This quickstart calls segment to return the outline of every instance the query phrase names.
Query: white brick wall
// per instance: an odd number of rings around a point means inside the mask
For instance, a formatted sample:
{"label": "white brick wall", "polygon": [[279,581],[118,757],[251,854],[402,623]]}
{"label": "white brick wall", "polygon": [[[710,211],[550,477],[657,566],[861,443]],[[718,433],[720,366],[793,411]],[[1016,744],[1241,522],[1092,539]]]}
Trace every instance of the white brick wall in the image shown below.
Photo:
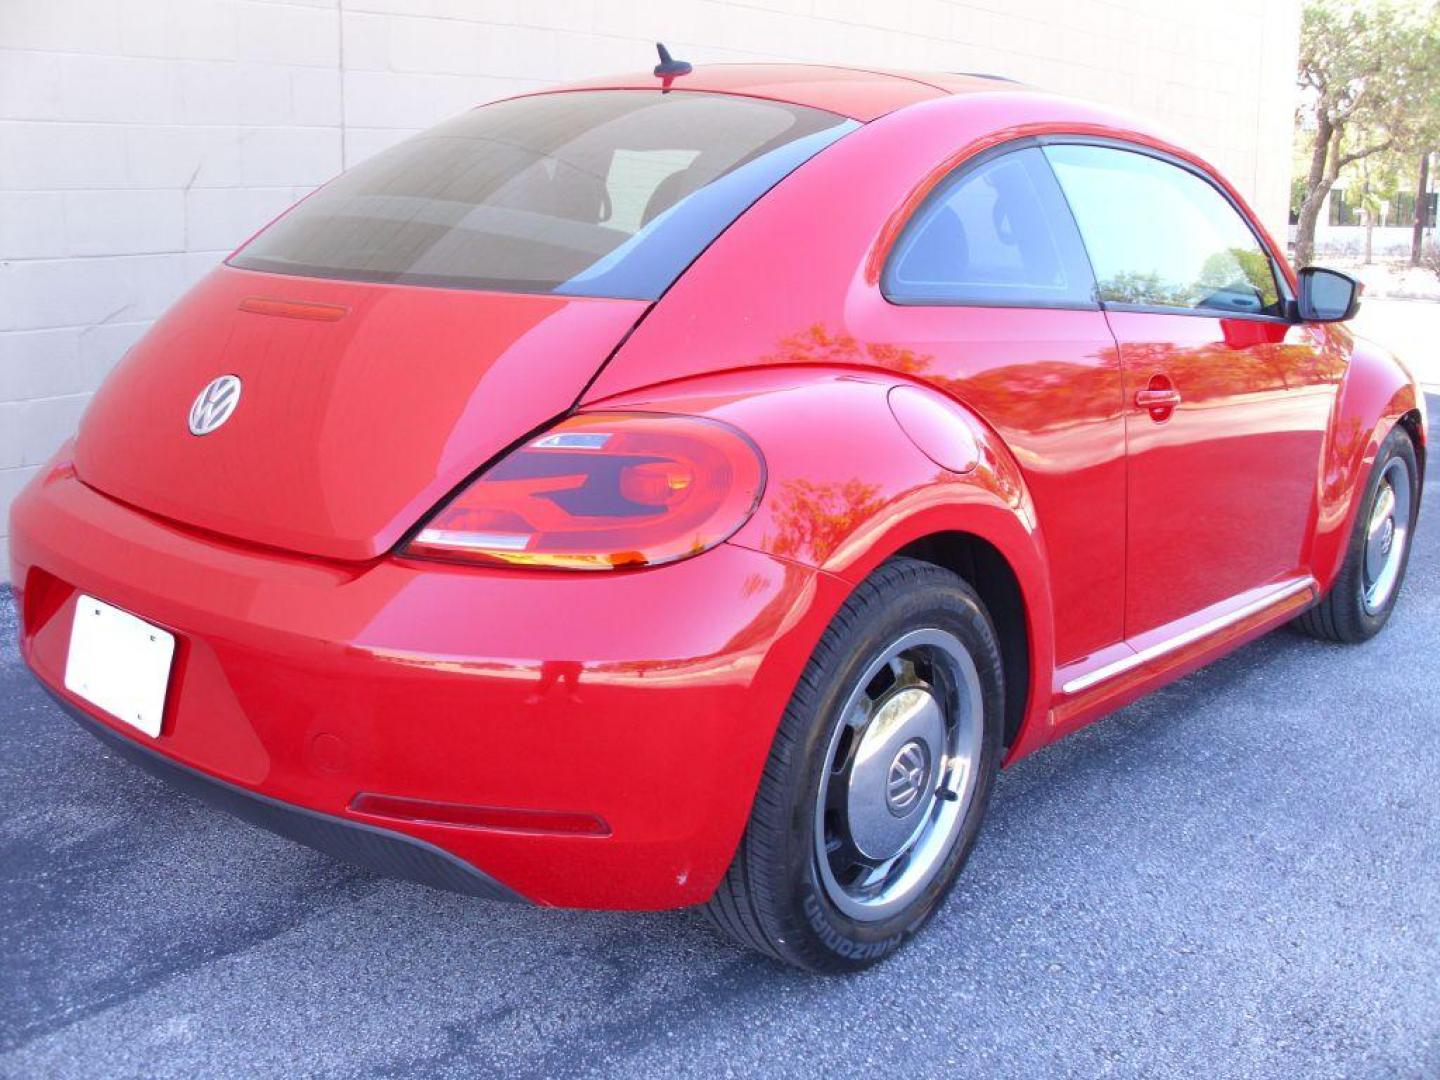
{"label": "white brick wall", "polygon": [[1227,171],[1284,234],[1298,0],[1217,0],[1199,7],[1162,0],[281,0],[0,0],[0,581],[6,572],[8,503],[36,468],[71,431],[95,386],[152,319],[227,251],[300,195],[346,166],[470,104],[559,81],[649,66],[657,37],[692,61],[774,59],[1001,73],[1128,108],[1161,121]]}

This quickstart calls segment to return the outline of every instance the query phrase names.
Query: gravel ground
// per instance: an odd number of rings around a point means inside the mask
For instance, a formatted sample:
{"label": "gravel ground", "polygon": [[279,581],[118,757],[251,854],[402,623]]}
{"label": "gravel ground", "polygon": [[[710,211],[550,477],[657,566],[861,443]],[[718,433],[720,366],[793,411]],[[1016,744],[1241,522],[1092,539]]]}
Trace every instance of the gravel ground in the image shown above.
{"label": "gravel ground", "polygon": [[1007,771],[967,873],[927,932],[897,957],[856,978],[810,978],[734,950],[690,914],[630,915],[558,912],[479,902],[373,877],[224,817],[142,775],[64,717],[27,678],[13,652],[14,607],[0,594],[0,720],[5,738],[0,777],[0,1074],[7,1077],[820,1075],[878,1069],[886,1075],[1440,1077],[1440,567],[1434,505],[1423,521],[1403,600],[1385,635],[1362,648],[1327,647],[1282,630]]}

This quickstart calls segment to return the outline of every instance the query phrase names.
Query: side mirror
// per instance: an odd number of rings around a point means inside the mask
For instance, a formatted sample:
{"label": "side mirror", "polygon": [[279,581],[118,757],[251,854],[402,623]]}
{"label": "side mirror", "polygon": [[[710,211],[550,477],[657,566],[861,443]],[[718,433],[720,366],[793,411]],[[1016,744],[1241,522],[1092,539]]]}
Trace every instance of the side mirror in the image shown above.
{"label": "side mirror", "polygon": [[1358,310],[1363,284],[1344,273],[1311,265],[1299,271],[1298,315],[1301,320],[1311,322],[1337,322],[1351,319]]}

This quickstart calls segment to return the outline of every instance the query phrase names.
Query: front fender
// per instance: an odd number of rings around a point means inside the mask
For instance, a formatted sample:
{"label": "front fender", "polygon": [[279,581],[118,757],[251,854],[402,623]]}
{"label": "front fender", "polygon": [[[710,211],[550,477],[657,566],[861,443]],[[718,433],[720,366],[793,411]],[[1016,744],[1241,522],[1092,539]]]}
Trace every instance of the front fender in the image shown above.
{"label": "front fender", "polygon": [[[1340,570],[1369,475],[1380,448],[1395,424],[1410,412],[1424,417],[1422,393],[1412,375],[1396,357],[1378,346],[1358,338],[1346,328],[1331,327],[1328,347],[1348,354],[1326,439],[1311,552],[1312,571],[1322,590],[1328,590]],[[1425,433],[1423,423],[1415,428],[1420,439],[1419,454],[1423,469]]]}
{"label": "front fender", "polygon": [[[966,533],[982,539],[998,551],[1014,573],[1024,600],[1031,681],[1025,725],[1048,709],[1054,660],[1053,609],[1045,540],[1019,466],[993,429],[951,398],[892,375],[835,368],[804,367],[751,370],[699,377],[617,396],[586,407],[633,408],[708,416],[740,427],[760,448],[767,466],[766,488],[755,514],[729,542],[824,571],[848,586],[835,592],[835,610],[852,588],[885,560],[918,539],[942,533]],[[929,400],[919,425],[911,415],[903,428],[889,397],[896,386]],[[946,425],[954,434],[947,445]]]}

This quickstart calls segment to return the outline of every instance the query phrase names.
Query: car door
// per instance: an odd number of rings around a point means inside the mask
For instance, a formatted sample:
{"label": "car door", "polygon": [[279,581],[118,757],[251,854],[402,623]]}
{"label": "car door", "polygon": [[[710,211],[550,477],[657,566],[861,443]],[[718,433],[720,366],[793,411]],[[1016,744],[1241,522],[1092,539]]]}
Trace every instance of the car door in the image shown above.
{"label": "car door", "polygon": [[1054,142],[1044,148],[1079,227],[1096,274],[1098,293],[1120,350],[1126,407],[1127,475],[1126,635],[1131,640],[1210,608],[1245,603],[1247,593],[1300,575],[1316,500],[1324,439],[1339,374],[1332,352],[1322,349],[1315,330],[1289,320],[1288,284],[1252,225],[1216,181],[1186,162],[1129,145]]}
{"label": "car door", "polygon": [[999,433],[1023,470],[1050,561],[1056,659],[1063,666],[1121,641],[1123,635],[1125,462],[1120,363],[1114,341],[1094,295],[1094,281],[1077,229],[1036,141],[1019,139],[967,160],[933,190],[905,227],[889,254],[876,303],[852,314],[852,327],[868,341],[881,342],[887,363],[965,403]]}

